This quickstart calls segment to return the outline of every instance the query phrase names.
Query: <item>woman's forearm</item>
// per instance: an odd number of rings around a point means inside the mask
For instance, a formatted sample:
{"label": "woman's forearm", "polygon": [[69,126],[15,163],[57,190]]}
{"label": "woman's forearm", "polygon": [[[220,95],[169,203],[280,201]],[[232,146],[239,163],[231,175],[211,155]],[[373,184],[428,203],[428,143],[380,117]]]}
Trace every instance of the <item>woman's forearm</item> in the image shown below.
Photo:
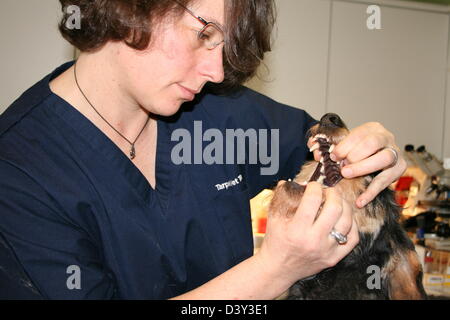
{"label": "woman's forearm", "polygon": [[[298,280],[318,273],[324,269],[334,266],[352,250],[359,241],[358,230],[352,219],[352,208],[335,188],[327,188],[324,193],[319,183],[313,182],[307,186],[294,215],[289,218],[276,207],[269,216],[265,238],[258,253],[196,289],[175,298],[178,299],[221,299],[225,300],[236,299],[259,299],[264,300],[277,298]],[[350,230],[346,232],[349,241],[344,245],[339,245],[330,235],[330,230],[339,222],[345,221]],[[318,209],[322,207],[320,215],[316,220]],[[279,184],[276,188],[283,188],[284,182]],[[323,204],[323,193],[327,195]]]}
{"label": "woman's forearm", "polygon": [[284,293],[292,284],[289,280],[284,279],[282,275],[274,269],[267,266],[258,254],[256,254],[198,288],[172,299],[187,300],[250,300],[254,299],[263,300],[275,299]]}

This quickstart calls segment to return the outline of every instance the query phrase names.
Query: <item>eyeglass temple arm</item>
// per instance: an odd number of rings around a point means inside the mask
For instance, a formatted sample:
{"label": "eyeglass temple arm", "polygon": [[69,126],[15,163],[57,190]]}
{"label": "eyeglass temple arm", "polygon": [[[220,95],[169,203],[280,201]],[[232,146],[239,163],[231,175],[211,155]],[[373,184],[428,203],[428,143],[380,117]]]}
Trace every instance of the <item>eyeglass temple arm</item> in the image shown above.
{"label": "eyeglass temple arm", "polygon": [[201,17],[196,15],[197,14],[195,14],[189,9],[179,2],[175,0],[172,0],[175,2],[183,8],[191,15],[202,23],[202,24],[206,25],[209,23]]}

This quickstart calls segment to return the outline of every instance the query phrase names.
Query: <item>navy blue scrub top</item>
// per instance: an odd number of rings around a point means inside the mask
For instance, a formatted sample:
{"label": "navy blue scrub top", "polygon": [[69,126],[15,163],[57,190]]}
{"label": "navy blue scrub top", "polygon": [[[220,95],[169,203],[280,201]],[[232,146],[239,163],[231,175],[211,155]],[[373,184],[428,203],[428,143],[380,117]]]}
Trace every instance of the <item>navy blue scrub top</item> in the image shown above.
{"label": "navy blue scrub top", "polygon": [[[182,110],[174,117],[158,119],[155,191],[128,157],[91,122],[64,100],[51,92],[49,82],[71,66],[73,61],[63,65],[28,90],[0,116],[0,231],[12,248],[18,260],[31,280],[45,298],[56,299],[167,299],[194,289],[224,272],[252,255],[253,245],[249,200],[263,189],[271,186],[278,180],[294,177],[308,153],[305,138],[306,132],[315,122],[306,112],[280,104],[243,86],[239,93],[228,97],[205,94],[192,103],[183,105]],[[212,165],[174,164],[171,159],[171,150],[180,141],[171,141],[171,134],[175,129],[184,128],[193,134],[194,121],[202,121],[203,131],[214,127],[225,134],[225,129],[280,129],[280,169],[275,175],[265,176],[260,174],[261,164],[216,164]],[[221,190],[215,185],[234,180],[240,176],[241,181]]]}

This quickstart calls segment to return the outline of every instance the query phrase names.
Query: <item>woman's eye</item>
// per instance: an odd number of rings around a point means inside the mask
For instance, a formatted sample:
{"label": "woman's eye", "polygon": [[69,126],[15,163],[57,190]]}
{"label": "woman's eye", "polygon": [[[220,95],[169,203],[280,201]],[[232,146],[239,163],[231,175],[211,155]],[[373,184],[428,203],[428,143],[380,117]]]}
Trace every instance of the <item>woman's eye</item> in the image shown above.
{"label": "woman's eye", "polygon": [[206,34],[208,33],[200,32],[198,35],[199,39],[202,40],[208,40],[210,39],[210,35]]}

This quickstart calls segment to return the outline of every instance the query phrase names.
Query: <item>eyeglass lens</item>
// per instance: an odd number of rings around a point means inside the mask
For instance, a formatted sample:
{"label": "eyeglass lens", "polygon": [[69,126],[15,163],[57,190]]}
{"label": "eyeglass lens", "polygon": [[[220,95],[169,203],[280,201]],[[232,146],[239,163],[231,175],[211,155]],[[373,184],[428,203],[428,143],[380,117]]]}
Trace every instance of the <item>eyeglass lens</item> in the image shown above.
{"label": "eyeglass lens", "polygon": [[204,42],[205,46],[209,49],[213,49],[223,42],[224,40],[223,34],[221,30],[216,26],[212,23],[209,23],[200,31],[198,36],[200,40]]}

